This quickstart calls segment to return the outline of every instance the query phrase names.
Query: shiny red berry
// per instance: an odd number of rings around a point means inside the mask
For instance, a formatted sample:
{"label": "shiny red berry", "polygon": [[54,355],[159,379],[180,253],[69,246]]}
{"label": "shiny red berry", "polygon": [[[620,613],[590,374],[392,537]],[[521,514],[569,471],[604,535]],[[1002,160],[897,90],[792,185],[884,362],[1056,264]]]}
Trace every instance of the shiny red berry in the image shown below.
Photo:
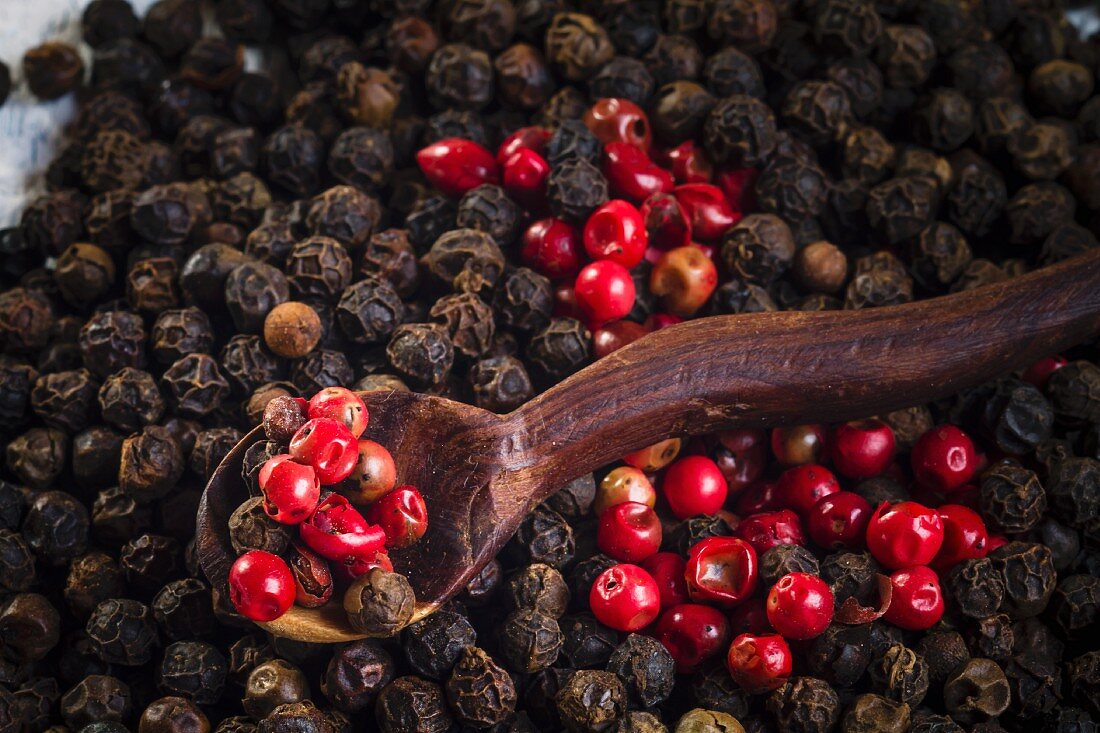
{"label": "shiny red berry", "polygon": [[869,419],[840,424],[834,431],[830,443],[832,462],[837,471],[843,476],[854,479],[863,479],[879,475],[891,465],[895,454],[895,435],[889,425],[877,419]]}
{"label": "shiny red berry", "polygon": [[746,633],[753,634],[761,634],[773,631],[767,616],[765,599],[761,597],[756,597],[748,600],[731,610],[728,616],[731,630],[731,635],[735,636]]}
{"label": "shiny red berry", "polygon": [[703,242],[712,242],[716,241],[730,228],[742,218],[740,214],[733,211],[721,189],[711,184],[695,183],[680,185],[673,189],[673,194],[685,209],[691,222],[694,239]]}
{"label": "shiny red berry", "polygon": [[601,515],[597,531],[597,545],[601,552],[621,562],[638,563],[656,553],[660,547],[662,536],[661,523],[655,511],[645,504],[636,502],[624,502],[612,506]]}
{"label": "shiny red berry", "polygon": [[935,569],[940,572],[945,572],[960,562],[969,559],[985,557],[988,551],[988,532],[980,515],[972,509],[958,504],[945,504],[937,508],[944,530],[944,538],[940,549],[930,564]]}
{"label": "shiny red berry", "polygon": [[724,431],[717,434],[718,443],[710,454],[725,478],[730,493],[736,494],[753,484],[759,479],[767,465],[767,446],[766,433],[762,430],[746,428]]}
{"label": "shiny red berry", "polygon": [[824,497],[817,502],[807,515],[806,526],[811,539],[820,547],[831,550],[840,549],[859,550],[863,548],[865,543],[866,529],[872,514],[872,508],[867,500],[854,492],[840,491]]}
{"label": "shiny red berry", "polygon": [[773,481],[761,481],[751,485],[738,494],[734,509],[739,515],[746,516],[779,510],[781,506],[777,494],[777,484]]}
{"label": "shiny red berry", "polygon": [[348,428],[341,422],[324,417],[311,419],[301,426],[291,439],[288,451],[295,461],[312,466],[321,485],[331,485],[342,481],[350,475],[355,467],[358,456],[358,441]]}
{"label": "shiny red berry", "polygon": [[655,638],[662,643],[672,656],[678,673],[685,674],[693,672],[702,664],[721,653],[729,643],[730,634],[728,621],[720,611],[710,606],[690,603],[672,607],[661,614],[652,633]]}
{"label": "shiny red berry", "polygon": [[678,554],[673,552],[657,552],[641,561],[639,565],[652,576],[658,587],[660,598],[660,604],[662,610],[687,602],[689,599],[685,577],[686,560]]}
{"label": "shiny red berry", "polygon": [[691,223],[686,211],[677,199],[669,193],[656,193],[645,199],[641,211],[651,247],[660,250],[667,250],[691,244],[692,236]]}
{"label": "shiny red berry", "polygon": [[815,504],[823,497],[838,492],[840,487],[835,475],[826,467],[816,464],[805,464],[789,468],[781,474],[777,483],[777,495],[781,505],[805,517]]}
{"label": "shiny red berry", "polygon": [[418,151],[416,155],[417,162],[428,181],[446,194],[457,197],[480,185],[499,182],[499,166],[491,153],[476,142],[460,138],[447,138],[431,144]]}
{"label": "shiny red berry", "polygon": [[715,264],[699,246],[689,245],[665,251],[654,265],[650,275],[650,291],[660,299],[661,308],[680,317],[688,318],[696,314],[709,300],[718,283],[718,274]]}
{"label": "shiny red berry", "polygon": [[736,637],[728,649],[727,658],[727,668],[734,681],[749,694],[765,694],[781,687],[791,675],[793,664],[793,657],[787,641],[781,636],[776,634],[757,635],[745,633]]}
{"label": "shiny red berry", "polygon": [[544,155],[546,146],[553,132],[548,128],[537,126],[528,126],[517,130],[505,138],[497,150],[495,158],[498,165],[504,166],[507,160],[520,150],[530,150],[541,156]]}
{"label": "shiny red berry", "polygon": [[940,492],[949,492],[968,483],[975,474],[978,461],[977,452],[971,438],[963,431],[954,425],[942,425],[934,428],[923,434],[914,446],[911,453],[911,463],[914,475],[918,483],[929,490]]}
{"label": "shiny red berry", "polygon": [[592,332],[592,348],[594,356],[599,359],[635,341],[648,333],[648,329],[642,324],[627,320],[620,320],[603,325]]}
{"label": "shiny red berry", "polygon": [[600,98],[584,114],[583,121],[596,138],[605,145],[617,142],[623,142],[638,146],[647,152],[651,144],[651,128],[646,113],[636,104],[624,98]]}
{"label": "shiny red berry", "polygon": [[737,528],[735,534],[750,544],[759,555],[776,546],[790,544],[805,545],[806,539],[801,520],[798,515],[788,509],[753,514],[742,519]]}
{"label": "shiny red berry", "polygon": [[262,550],[250,550],[237,558],[230,569],[228,582],[231,601],[236,609],[245,617],[258,622],[270,622],[285,614],[294,603],[296,590],[293,574],[286,562],[276,555]]}
{"label": "shiny red berry", "polygon": [[387,552],[383,549],[359,558],[352,558],[332,565],[331,569],[336,583],[341,587],[345,587],[356,578],[367,573],[376,568],[380,568],[388,572],[393,572],[394,568]]}
{"label": "shiny red berry", "polygon": [[379,499],[368,508],[366,516],[367,521],[382,528],[386,536],[385,544],[387,548],[403,548],[415,543],[424,535],[428,527],[428,516],[425,502],[419,490],[409,484],[396,488]]}
{"label": "shiny red berry", "polygon": [[892,588],[892,597],[884,617],[886,621],[903,629],[917,631],[931,628],[942,618],[944,611],[944,598],[938,575],[930,567],[916,566],[897,570],[890,577]]}
{"label": "shiny red berry", "polygon": [[546,186],[550,171],[550,165],[539,153],[529,149],[521,149],[509,157],[502,166],[502,186],[511,198],[527,207],[536,208],[542,207],[546,200]]}
{"label": "shiny red berry", "polygon": [[366,504],[376,501],[393,489],[396,483],[396,468],[393,457],[387,449],[374,441],[360,439],[357,443],[357,459],[349,480],[350,486],[346,484],[343,489],[354,502]]}
{"label": "shiny red berry", "polygon": [[650,332],[657,331],[684,322],[683,318],[672,314],[659,312],[650,314],[646,319],[644,324]]}
{"label": "shiny red berry", "polygon": [[641,263],[647,245],[648,237],[641,213],[629,202],[620,199],[616,199],[603,204],[590,215],[584,226],[583,235],[584,246],[587,253],[593,260],[609,260],[629,269]]}
{"label": "shiny red berry", "polygon": [[704,456],[688,456],[672,462],[666,470],[661,485],[662,491],[673,514],[680,519],[702,514],[709,515],[715,514],[724,505],[728,490],[725,478],[715,462]]}
{"label": "shiny red berry", "polygon": [[581,240],[576,228],[561,219],[548,218],[536,221],[529,226],[523,235],[520,256],[524,264],[552,280],[572,279],[580,269],[582,258]]}
{"label": "shiny red berry", "polygon": [[609,568],[599,575],[593,583],[589,596],[590,608],[599,622],[617,631],[630,632],[637,631],[649,625],[658,615],[660,608],[660,598],[657,584],[645,570],[634,564],[619,564]]}
{"label": "shiny red berry", "polygon": [[601,260],[585,266],[577,276],[574,286],[574,295],[578,308],[588,323],[595,326],[625,317],[633,307],[636,294],[635,284],[628,270],[620,264],[607,260]]}
{"label": "shiny red berry", "polygon": [[742,168],[729,170],[719,171],[715,177],[715,182],[722,190],[734,211],[745,213],[751,213],[755,208],[755,184],[760,172],[754,168]]}
{"label": "shiny red berry", "polygon": [[623,197],[635,202],[642,202],[655,193],[670,193],[674,186],[673,175],[652,161],[643,149],[633,144],[622,142],[613,142],[605,145],[603,159],[603,172],[614,195]]}
{"label": "shiny red berry", "polygon": [[354,392],[344,387],[328,387],[315,394],[309,401],[307,411],[308,418],[329,418],[341,423],[349,430],[354,437],[359,438],[365,430],[369,421],[369,414],[366,406],[361,398]]}
{"label": "shiny red berry", "polygon": [[913,501],[895,503],[883,502],[872,515],[867,526],[866,544],[873,557],[885,567],[892,569],[929,564],[939,551],[944,540],[944,529],[942,520],[936,511]]}
{"label": "shiny red berry", "polygon": [[773,429],[771,435],[771,448],[778,462],[784,466],[793,466],[820,463],[825,455],[827,443],[825,426],[818,424],[809,424]]}
{"label": "shiny red berry", "polygon": [[1049,378],[1054,372],[1068,364],[1068,360],[1064,356],[1058,355],[1054,355],[1039,360],[1031,365],[1024,371],[1022,376],[1023,380],[1029,382],[1040,390],[1044,389]]}
{"label": "shiny red berry", "polygon": [[281,454],[268,459],[261,468],[258,477],[258,484],[264,498],[264,510],[275,521],[285,524],[298,524],[306,520],[314,510],[319,500],[321,487],[314,470],[311,466],[295,462],[289,454]]}
{"label": "shiny red berry", "polygon": [[665,151],[661,157],[662,163],[670,169],[677,183],[683,184],[696,183],[710,183],[713,176],[713,165],[700,146],[696,144],[694,140],[689,139],[672,148]]}
{"label": "shiny red berry", "polygon": [[814,575],[796,572],[781,577],[768,593],[766,606],[769,622],[778,633],[787,639],[802,640],[818,636],[830,625],[834,610],[834,597],[829,585],[822,579]]}
{"label": "shiny red berry", "polygon": [[692,600],[732,607],[750,597],[756,589],[758,578],[758,565],[757,554],[749,543],[735,537],[713,537],[702,540],[690,548],[685,574],[689,596]]}
{"label": "shiny red berry", "polygon": [[322,501],[308,520],[300,525],[299,533],[304,543],[316,553],[327,559],[343,563],[350,563],[357,559],[369,557],[386,546],[386,534],[380,526],[368,524],[364,517],[341,494],[331,493]]}

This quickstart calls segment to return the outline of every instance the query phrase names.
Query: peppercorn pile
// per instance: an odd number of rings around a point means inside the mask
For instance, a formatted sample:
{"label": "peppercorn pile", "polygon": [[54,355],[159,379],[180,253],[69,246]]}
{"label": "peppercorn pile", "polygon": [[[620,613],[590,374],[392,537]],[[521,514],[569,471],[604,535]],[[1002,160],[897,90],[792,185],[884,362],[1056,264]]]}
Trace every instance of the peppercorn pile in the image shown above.
{"label": "peppercorn pile", "polygon": [[267,622],[281,618],[295,603],[306,608],[318,608],[331,601],[338,585],[351,628],[366,634],[391,636],[411,619],[416,601],[407,579],[394,571],[387,550],[406,547],[418,541],[428,529],[427,509],[421,493],[412,485],[396,486],[396,467],[391,453],[379,443],[362,437],[369,424],[369,410],[358,395],[344,387],[327,387],[307,401],[301,397],[279,396],[268,401],[263,414],[264,439],[246,449],[241,472],[251,496],[229,516],[228,537],[238,556],[229,571],[229,595],[237,612],[254,621]]}
{"label": "peppercorn pile", "polygon": [[[26,53],[23,78],[42,100],[78,93],[81,111],[46,177],[49,189],[0,240],[0,437],[5,446],[0,497],[0,731],[111,733],[339,733],[376,724],[383,731],[694,731],[1092,733],[1099,710],[1100,373],[1090,346],[942,402],[833,428],[806,426],[666,441],[568,485],[529,515],[509,547],[454,602],[391,639],[325,647],[269,638],[234,610],[227,588],[210,588],[196,566],[192,544],[197,496],[223,455],[271,410],[332,387],[426,390],[502,412],[644,333],[699,315],[882,306],[993,283],[1095,246],[1100,224],[1100,43],[1078,37],[1056,0],[357,0],[217,0],[209,37],[198,0],[159,0],[139,19],[125,0],[92,0],[82,19],[91,68],[73,48],[53,41]],[[360,577],[357,614],[366,614],[407,603],[392,577],[374,570]],[[243,46],[264,44],[288,55],[287,73],[244,71]],[[279,542],[254,508],[237,516],[239,541]],[[0,104],[11,83],[0,64]]]}

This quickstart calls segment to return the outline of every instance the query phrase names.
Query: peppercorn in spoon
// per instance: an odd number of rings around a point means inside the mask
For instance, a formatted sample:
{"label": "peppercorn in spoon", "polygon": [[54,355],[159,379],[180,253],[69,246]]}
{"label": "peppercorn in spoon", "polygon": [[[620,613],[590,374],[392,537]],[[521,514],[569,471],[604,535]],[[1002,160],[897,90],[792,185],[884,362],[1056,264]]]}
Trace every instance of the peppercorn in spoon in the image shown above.
{"label": "peppercorn in spoon", "polygon": [[[899,306],[847,312],[781,312],[698,319],[651,334],[601,359],[506,416],[427,394],[391,391],[363,393],[370,415],[371,437],[392,452],[402,482],[418,486],[428,506],[429,530],[418,544],[393,554],[394,566],[410,580],[418,601],[413,621],[425,617],[464,588],[514,533],[528,512],[568,481],[633,451],[668,437],[791,422],[837,422],[927,402],[1081,342],[1100,332],[1100,250],[1093,250],[1061,263],[1006,282],[948,296]],[[217,592],[226,593],[228,571],[235,557],[228,538],[227,519],[248,494],[241,477],[242,458],[249,445],[264,439],[262,427],[254,429],[226,457],[207,485],[199,508],[197,546],[201,565]],[[297,606],[263,627],[275,635],[310,642],[340,642],[363,637],[349,625],[338,599],[317,610]]]}

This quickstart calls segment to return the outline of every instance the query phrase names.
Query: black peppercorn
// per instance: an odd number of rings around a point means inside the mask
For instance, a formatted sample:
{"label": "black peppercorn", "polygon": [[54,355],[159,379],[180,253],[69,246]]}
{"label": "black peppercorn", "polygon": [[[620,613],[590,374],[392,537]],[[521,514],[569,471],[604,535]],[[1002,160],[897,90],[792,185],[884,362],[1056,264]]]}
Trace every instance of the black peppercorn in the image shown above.
{"label": "black peppercorn", "polygon": [[139,592],[150,594],[161,587],[179,571],[180,549],[179,544],[173,538],[154,534],[143,534],[124,545],[120,551],[120,565],[130,587]]}
{"label": "black peppercorn", "polygon": [[510,668],[520,673],[529,674],[549,667],[556,661],[562,648],[563,636],[555,618],[534,608],[528,607],[514,611],[504,620],[499,632],[500,652]]}
{"label": "black peppercorn", "polygon": [[983,558],[965,560],[954,567],[944,578],[944,588],[963,614],[972,618],[984,618],[996,612],[1003,601],[1005,591],[1004,580],[996,570],[991,560]]}
{"label": "black peppercorn", "polygon": [[547,327],[532,336],[527,347],[527,358],[545,376],[552,379],[560,379],[578,370],[591,359],[592,338],[590,332],[577,320],[570,318],[552,318]]}
{"label": "black peppercorn", "polygon": [[850,626],[835,624],[830,626],[819,636],[815,638],[808,649],[807,660],[809,670],[815,675],[835,686],[842,688],[850,687],[863,677],[874,657],[870,634],[871,627],[867,625]]}
{"label": "black peppercorn", "polygon": [[127,720],[131,713],[131,694],[129,686],[114,676],[97,674],[88,676],[65,693],[60,700],[60,712],[67,725],[74,729],[79,729],[91,723],[108,721],[119,722]]}
{"label": "black peppercorn", "polygon": [[846,292],[845,309],[855,309],[911,302],[913,295],[913,282],[902,262],[889,251],[884,250],[861,258],[856,261],[853,275]]}
{"label": "black peppercorn", "polygon": [[129,666],[138,666],[150,661],[157,642],[155,624],[149,607],[135,600],[117,598],[101,602],[94,610],[88,621],[86,630],[102,660],[108,663]]}
{"label": "black peppercorn", "polygon": [[203,582],[195,578],[185,578],[167,583],[156,595],[151,605],[154,617],[159,627],[169,639],[176,640],[209,636],[216,630],[216,620],[214,615],[211,591]]}
{"label": "black peppercorn", "polygon": [[158,422],[164,414],[165,404],[152,375],[142,370],[131,367],[126,367],[107,378],[99,389],[98,394],[99,407],[103,419],[121,430],[129,432],[140,430],[145,426]]}
{"label": "black peppercorn", "polygon": [[477,643],[477,634],[467,618],[453,611],[441,610],[407,627],[402,634],[402,646],[410,666],[419,674],[437,680],[445,678],[454,666],[463,650]]}
{"label": "black peppercorn", "polygon": [[24,484],[36,489],[46,489],[64,472],[69,452],[69,440],[66,434],[58,430],[50,428],[33,428],[13,438],[7,445],[5,455],[7,468]]}
{"label": "black peppercorn", "polygon": [[773,0],[721,0],[712,6],[707,32],[712,39],[728,43],[749,54],[756,54],[768,48],[775,38],[779,21],[778,11]]}
{"label": "black peppercorn", "polygon": [[280,127],[268,137],[261,151],[261,159],[262,167],[270,181],[295,196],[309,196],[319,187],[321,168],[324,161],[324,146],[320,137],[312,130],[304,126],[291,124]]}
{"label": "black peppercorn", "polygon": [[87,548],[90,525],[87,509],[71,495],[61,491],[43,491],[36,494],[30,503],[24,519],[22,532],[27,545],[47,564],[59,565],[84,553]]}
{"label": "black peppercorn", "polygon": [[443,690],[439,685],[414,676],[398,677],[381,691],[375,709],[375,718],[380,729],[385,733],[445,733],[453,725]]}
{"label": "black peppercorn", "polygon": [[29,49],[23,56],[23,72],[31,92],[40,99],[45,100],[57,99],[73,89],[82,79],[84,72],[84,65],[80,56],[73,47],[65,43],[53,41]]}
{"label": "black peppercorn", "polygon": [[188,458],[188,464],[192,472],[204,481],[210,478],[217,467],[229,452],[242,438],[241,432],[231,426],[222,428],[214,428],[200,432],[196,437],[195,445]]}
{"label": "black peppercorn", "polygon": [[427,385],[439,385],[447,379],[454,361],[454,348],[446,328],[438,324],[424,323],[401,324],[395,329],[385,351],[389,362],[398,373],[416,383]]}
{"label": "black peppercorn", "polygon": [[584,222],[593,211],[608,200],[608,183],[598,168],[584,158],[571,157],[554,166],[547,180],[547,195],[551,211],[557,216],[571,222],[578,223]]}
{"label": "black peppercorn", "polygon": [[197,641],[178,641],[168,646],[165,650],[157,675],[158,686],[166,692],[186,697],[199,704],[213,704],[220,699],[224,685],[227,671],[227,664],[223,655],[213,646],[205,642]]}
{"label": "black peppercorn", "polygon": [[291,704],[308,699],[309,693],[309,685],[305,675],[296,667],[283,659],[271,659],[256,665],[249,674],[245,685],[242,705],[246,713],[257,719],[265,718],[280,706]]}
{"label": "black peppercorn", "polygon": [[971,723],[995,717],[1007,709],[1010,697],[1009,684],[1002,669],[994,662],[988,659],[976,658],[969,661],[945,682],[943,691],[945,707],[953,718],[962,723]]}
{"label": "black peppercorn", "polygon": [[1083,421],[1096,422],[1100,417],[1100,370],[1095,364],[1085,361],[1074,361],[1053,373],[1046,386],[1057,417],[1068,423]]}
{"label": "black peppercorn", "polygon": [[94,551],[74,559],[70,565],[63,593],[68,608],[79,618],[86,619],[99,603],[111,598],[120,596],[124,591],[124,580],[122,572],[115,560],[105,553]]}
{"label": "black peppercorn", "polygon": [[659,642],[651,637],[638,634],[629,634],[611,655],[607,663],[607,670],[614,673],[624,681],[628,698],[635,703],[647,708],[662,704],[672,692],[676,668],[675,662],[668,650]]}
{"label": "black peppercorn", "polygon": [[322,691],[339,710],[348,713],[358,712],[371,706],[381,689],[391,682],[394,676],[394,665],[390,655],[373,641],[365,640],[340,646],[329,663],[321,683]]}
{"label": "black peppercorn", "polygon": [[516,610],[532,609],[555,619],[561,618],[568,606],[570,596],[568,588],[562,575],[558,570],[548,565],[537,563],[527,566],[509,578],[507,585],[508,597],[512,608]]}
{"label": "black peppercorn", "polygon": [[1001,608],[1015,620],[1037,615],[1044,610],[1054,590],[1056,577],[1050,549],[1042,545],[1015,541],[999,547],[990,554],[994,567],[1001,576],[1005,587],[1005,598]]}
{"label": "black peppercorn", "polygon": [[781,276],[791,265],[795,252],[794,240],[790,229],[782,219],[772,214],[752,214],[741,221],[724,234],[721,254],[729,269],[745,280],[754,283],[769,285]]}
{"label": "black peppercorn", "polygon": [[923,658],[912,650],[901,644],[893,644],[870,665],[870,677],[873,688],[882,695],[897,702],[904,703],[915,709],[924,698],[929,688],[929,675],[928,668]]}
{"label": "black peppercorn", "polygon": [[0,569],[2,573],[0,580],[0,587],[9,592],[20,592],[28,590],[34,583],[36,579],[35,559],[29,547],[20,535],[7,529],[0,529]]}
{"label": "black peppercorn", "polygon": [[982,476],[980,487],[980,496],[982,516],[994,529],[1010,534],[1025,533],[1039,522],[1047,506],[1046,494],[1035,473],[1012,463],[1004,462],[993,467]]}
{"label": "black peppercorn", "polygon": [[768,106],[756,98],[740,94],[734,94],[719,101],[711,110],[706,121],[704,132],[707,149],[717,162],[727,162],[735,165],[750,166],[759,164],[772,153],[777,143],[776,123],[774,115]]}
{"label": "black peppercorn", "polygon": [[557,167],[565,161],[574,158],[581,158],[595,163],[601,154],[602,146],[600,142],[582,121],[578,119],[566,119],[557,126],[547,143],[546,150],[547,159],[553,167]]}
{"label": "black peppercorn", "polygon": [[794,733],[827,733],[835,727],[840,717],[840,701],[835,691],[824,681],[811,677],[794,677],[768,697],[766,701],[766,708],[782,729]]}
{"label": "black peppercorn", "polygon": [[560,515],[544,506],[540,506],[525,517],[515,535],[515,539],[530,562],[541,563],[560,569],[572,561],[575,549],[572,527]]}
{"label": "black peppercorn", "polygon": [[352,626],[359,632],[387,636],[393,636],[407,624],[414,611],[415,599],[412,589],[405,577],[399,574],[376,568],[355,580],[345,593],[343,605]]}
{"label": "black peppercorn", "polygon": [[575,733],[587,733],[591,731],[602,731],[610,727],[625,714],[627,706],[627,692],[622,682],[614,673],[595,670],[581,670],[572,674],[558,692],[556,698],[558,713],[564,726]]}
{"label": "black peppercorn", "polygon": [[183,453],[175,437],[165,428],[158,426],[147,426],[139,433],[130,436],[123,443],[118,479],[120,488],[137,501],[144,504],[163,497],[177,484],[185,467]]}

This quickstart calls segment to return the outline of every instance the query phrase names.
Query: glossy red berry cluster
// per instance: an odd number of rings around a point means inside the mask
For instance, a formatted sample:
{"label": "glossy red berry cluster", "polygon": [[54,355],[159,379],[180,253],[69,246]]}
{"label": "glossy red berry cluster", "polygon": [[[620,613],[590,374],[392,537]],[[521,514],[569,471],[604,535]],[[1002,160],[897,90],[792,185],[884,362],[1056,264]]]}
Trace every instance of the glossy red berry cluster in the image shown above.
{"label": "glossy red berry cluster", "polygon": [[[763,430],[741,429],[689,440],[669,439],[630,454],[600,480],[592,508],[599,518],[598,549],[619,563],[605,570],[592,584],[588,601],[598,621],[616,630],[650,634],[666,647],[683,673],[723,655],[733,680],[753,695],[780,687],[795,669],[791,644],[800,649],[834,623],[866,623],[867,614],[906,630],[926,630],[940,621],[946,609],[940,576],[962,561],[985,557],[1002,539],[987,532],[971,482],[981,471],[985,461],[971,437],[956,425],[933,426],[917,439],[902,463],[894,430],[883,420],[869,419],[834,426],[810,425]],[[828,582],[813,573],[792,572],[765,583],[760,558],[774,547],[793,544],[819,547],[825,551],[868,552],[883,569],[879,609],[838,603]],[[709,516],[708,533],[686,548],[665,535],[675,521],[699,522]],[[907,500],[869,502],[867,479],[894,482]]]}
{"label": "glossy red berry cluster", "polygon": [[[393,456],[382,445],[362,437],[369,423],[368,409],[359,396],[344,387],[330,387],[319,392],[308,401],[297,399],[303,422],[287,443],[287,452],[268,459],[257,474],[265,513],[278,523],[298,526],[298,542],[294,543],[292,562],[274,554],[256,549],[240,555],[231,568],[229,579],[231,599],[242,616],[265,623],[281,617],[296,601],[309,607],[321,605],[331,597],[333,580],[347,582],[377,566],[392,570],[387,550],[405,547],[421,539],[428,527],[427,509],[421,493],[413,486],[397,486],[397,473]],[[292,568],[302,553],[308,558],[313,583],[307,589]],[[318,574],[330,583],[318,591]]]}
{"label": "glossy red berry cluster", "polygon": [[[720,280],[714,258],[719,239],[752,207],[748,195],[756,175],[755,169],[716,169],[703,150],[690,140],[670,149],[654,145],[648,116],[639,106],[624,98],[598,99],[582,118],[602,147],[599,164],[613,198],[590,214],[585,222],[570,222],[551,216],[547,198],[549,129],[536,126],[521,128],[506,138],[495,154],[469,139],[451,138],[438,141],[417,152],[417,162],[428,181],[447,195],[457,197],[482,184],[498,184],[529,213],[519,252],[522,262],[556,283],[556,315],[580,318],[592,331],[597,356],[602,356],[648,333],[700,314]],[[659,300],[661,310],[640,323],[627,319],[635,305],[637,268],[649,262],[648,288]]]}

